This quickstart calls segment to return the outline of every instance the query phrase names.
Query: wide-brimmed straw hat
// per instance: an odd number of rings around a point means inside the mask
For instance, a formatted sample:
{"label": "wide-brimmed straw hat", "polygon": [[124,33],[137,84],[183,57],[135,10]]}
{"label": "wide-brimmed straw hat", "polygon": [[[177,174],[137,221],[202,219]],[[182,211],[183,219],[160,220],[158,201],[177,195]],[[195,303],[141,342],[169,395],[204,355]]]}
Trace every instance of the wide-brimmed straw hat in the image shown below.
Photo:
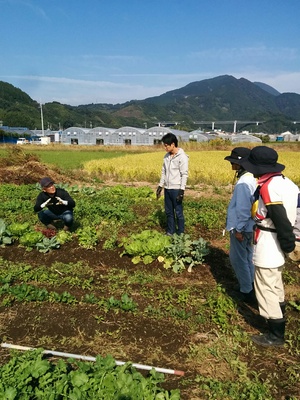
{"label": "wide-brimmed straw hat", "polygon": [[225,157],[224,160],[226,160],[232,163],[239,164],[240,164],[240,160],[244,158],[249,156],[250,152],[250,149],[243,147],[237,147],[232,150],[230,155]]}
{"label": "wide-brimmed straw hat", "polygon": [[243,168],[254,175],[259,176],[269,173],[280,172],[285,169],[285,165],[281,164],[277,162],[278,158],[278,153],[273,149],[269,147],[265,146],[257,146],[252,149],[248,157],[241,159],[240,164]]}

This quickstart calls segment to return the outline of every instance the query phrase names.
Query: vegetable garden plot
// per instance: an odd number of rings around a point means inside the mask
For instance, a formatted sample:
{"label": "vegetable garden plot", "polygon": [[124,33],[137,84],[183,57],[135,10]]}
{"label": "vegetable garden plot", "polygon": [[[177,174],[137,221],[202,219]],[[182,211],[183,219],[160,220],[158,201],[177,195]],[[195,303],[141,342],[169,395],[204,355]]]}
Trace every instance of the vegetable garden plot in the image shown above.
{"label": "vegetable garden plot", "polygon": [[[200,237],[207,242],[209,253],[188,272],[188,261],[183,269],[176,272],[171,268],[166,269],[156,254],[149,264],[143,259],[135,265],[122,242],[123,238],[130,240],[134,234],[152,233],[163,234],[162,202],[156,201],[150,187],[135,188],[119,185],[113,188],[85,188],[69,185],[68,188],[78,200],[77,225],[59,248],[49,248],[47,252],[40,252],[36,246],[22,246],[15,228],[10,236],[13,243],[0,248],[1,309],[0,320],[1,337],[5,342],[80,354],[92,354],[151,365],[161,365],[186,371],[185,377],[166,377],[159,384],[163,394],[179,388],[181,399],[202,398],[239,398],[274,399],[278,394],[297,398],[299,387],[297,360],[299,356],[299,312],[292,302],[298,306],[299,276],[296,264],[288,264],[286,272],[288,311],[288,341],[286,347],[269,354],[269,358],[263,357],[261,351],[250,344],[249,335],[261,328],[262,324],[256,310],[246,306],[237,299],[232,288],[235,281],[228,263],[227,240],[220,235],[227,203],[216,196],[211,202],[204,198],[196,200],[187,196],[185,206],[188,240],[198,241]],[[31,210],[33,200],[38,190],[35,185],[18,187],[1,185],[0,190],[3,201],[0,205],[0,215],[7,228],[17,223],[30,229],[39,226]],[[278,379],[268,380],[275,362]],[[1,349],[1,359],[9,361],[8,354]]]}

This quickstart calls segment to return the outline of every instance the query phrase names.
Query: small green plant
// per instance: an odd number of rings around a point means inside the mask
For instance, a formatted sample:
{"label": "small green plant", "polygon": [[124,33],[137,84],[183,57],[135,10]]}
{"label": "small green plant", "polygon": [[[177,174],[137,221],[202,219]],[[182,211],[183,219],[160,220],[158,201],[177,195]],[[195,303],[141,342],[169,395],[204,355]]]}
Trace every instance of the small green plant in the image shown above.
{"label": "small green plant", "polygon": [[294,284],[298,281],[297,280],[296,276],[293,275],[291,271],[284,270],[283,273],[283,278],[285,283],[288,284]]}
{"label": "small green plant", "polygon": [[124,250],[121,256],[126,254],[132,256],[133,256],[132,261],[135,264],[142,262],[146,265],[151,263],[157,258],[165,253],[165,249],[169,246],[171,239],[167,236],[157,231],[153,230],[145,230],[138,234],[133,234],[128,238],[124,237],[121,241],[120,246],[124,246]]}
{"label": "small green plant", "polygon": [[178,273],[188,268],[188,272],[191,272],[193,267],[196,265],[202,264],[205,256],[209,253],[208,243],[202,237],[197,240],[191,240],[190,235],[186,234],[176,235],[176,234],[172,236],[172,241],[166,249],[166,258],[164,266],[166,268],[172,268],[174,272]]}
{"label": "small green plant", "polygon": [[105,240],[103,244],[103,249],[106,250],[112,250],[116,248],[117,246],[117,232],[115,232],[111,234],[108,239]]}
{"label": "small green plant", "polygon": [[119,308],[125,311],[134,311],[137,307],[137,305],[126,293],[121,296],[121,300],[115,299],[112,295],[107,302],[108,308]]}
{"label": "small green plant", "polygon": [[[285,339],[286,347],[288,351],[289,354],[293,355],[298,357],[300,354],[300,329],[299,322],[297,316],[295,318],[291,316],[289,319],[289,323],[293,326],[294,326],[294,329],[289,330],[286,332]],[[288,303],[292,305],[295,304],[295,306],[299,308],[298,309],[296,308],[297,311],[300,311],[300,306],[293,302]],[[299,369],[300,369],[300,365],[299,364]],[[300,374],[300,370],[299,371]]]}
{"label": "small green plant", "polygon": [[54,237],[50,238],[44,237],[42,241],[37,243],[36,246],[36,248],[39,252],[44,253],[48,252],[53,249],[57,249],[60,248],[60,244],[57,239],[55,235]]}
{"label": "small green plant", "polygon": [[155,307],[151,305],[148,305],[145,309],[144,311],[145,313],[151,315],[149,316],[158,317],[163,317],[163,311],[159,308]]}
{"label": "small green plant", "polygon": [[227,380],[219,380],[214,378],[210,378],[201,376],[197,376],[195,380],[200,386],[203,391],[203,398],[208,399],[223,399],[238,400],[242,399],[273,400],[273,397],[270,392],[270,386],[268,381],[261,383],[257,377],[252,379],[237,379],[233,381]]}
{"label": "small green plant", "polygon": [[72,240],[72,236],[71,232],[67,232],[63,230],[61,230],[57,232],[56,237],[57,241],[62,245],[66,243],[71,241]]}
{"label": "small green plant", "polygon": [[26,247],[33,248],[38,244],[36,243],[42,242],[44,238],[44,236],[41,232],[33,231],[29,231],[31,232],[27,232],[19,238],[19,243],[24,246]]}
{"label": "small green plant", "polygon": [[83,300],[83,302],[92,304],[96,304],[98,301],[97,297],[92,293],[89,293],[85,294],[85,295],[82,300]]}
{"label": "small green plant", "polygon": [[77,301],[75,297],[68,292],[66,291],[64,291],[64,292],[60,294],[56,292],[51,292],[49,295],[49,301],[52,302],[63,303],[68,304],[72,304],[77,303]]}
{"label": "small green plant", "polygon": [[3,219],[0,219],[0,244],[5,245],[12,244],[12,240],[11,236],[9,232],[6,228],[6,225]]}
{"label": "small green plant", "polygon": [[192,317],[192,312],[188,310],[180,308],[175,307],[171,308],[171,306],[168,311],[169,315],[171,315],[171,316],[179,319],[186,320]]}
{"label": "small green plant", "polygon": [[298,304],[294,301],[289,301],[289,303],[292,307],[298,311],[300,311],[300,303]]}
{"label": "small green plant", "polygon": [[99,241],[103,240],[104,241],[103,245],[103,249],[106,250],[112,250],[118,247],[118,236],[120,225],[120,223],[113,221],[102,220],[98,227],[97,228],[97,234]]}
{"label": "small green plant", "polygon": [[225,289],[218,285],[217,285],[216,289],[211,292],[208,297],[207,302],[211,312],[211,318],[213,322],[217,325],[222,332],[228,332],[232,327],[232,319],[235,313],[235,306],[233,300],[225,293]]}
{"label": "small green plant", "polygon": [[82,193],[89,196],[92,195],[93,195],[97,192],[96,191],[94,188],[90,187],[83,187],[81,190]]}
{"label": "small green plant", "polygon": [[87,249],[92,249],[96,246],[98,242],[97,232],[95,228],[96,227],[90,226],[92,227],[86,226],[85,227],[78,229],[77,232],[78,241],[80,246]]}
{"label": "small green plant", "polygon": [[46,301],[48,298],[48,291],[45,289],[41,289],[31,285],[24,283],[20,285],[11,286],[7,283],[3,285],[2,284],[0,294],[6,296],[2,301],[2,305],[6,305],[6,306],[10,305],[16,301],[20,302],[25,301],[27,302],[32,301]]}
{"label": "small green plant", "polygon": [[134,302],[132,298],[130,298],[126,293],[121,296],[120,307],[122,310],[127,311],[133,311],[137,308],[137,304]]}
{"label": "small green plant", "polygon": [[16,222],[9,225],[8,229],[12,236],[19,237],[23,235],[29,230],[30,226],[31,225],[27,222],[23,223]]}

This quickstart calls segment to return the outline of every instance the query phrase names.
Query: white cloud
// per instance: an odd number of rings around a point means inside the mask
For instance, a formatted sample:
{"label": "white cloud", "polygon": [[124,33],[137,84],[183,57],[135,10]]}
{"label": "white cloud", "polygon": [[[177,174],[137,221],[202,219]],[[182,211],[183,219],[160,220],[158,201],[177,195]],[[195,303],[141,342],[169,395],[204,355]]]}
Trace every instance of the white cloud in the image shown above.
{"label": "white cloud", "polygon": [[232,74],[237,78],[243,77],[253,82],[258,81],[269,85],[281,93],[290,92],[300,94],[300,72],[275,72],[259,71],[261,72],[255,71],[257,72],[247,72],[247,74],[239,72]]}
{"label": "white cloud", "polygon": [[219,61],[230,61],[230,63],[238,62],[239,64],[241,60],[245,63],[258,63],[261,59],[265,62],[276,61],[281,60],[288,61],[292,61],[299,58],[299,50],[295,48],[281,47],[283,48],[268,47],[264,45],[258,45],[260,46],[244,47],[240,48],[236,47],[232,48],[212,48],[207,50],[196,52],[192,52],[187,56],[192,59],[203,59],[210,63],[212,60]]}
{"label": "white cloud", "polygon": [[[174,88],[169,86],[150,86],[148,87],[141,85],[126,83],[118,83],[107,81],[97,81],[52,77],[28,76],[9,76],[9,81],[18,87],[22,87],[22,90],[26,92],[32,99],[42,103],[55,101],[66,104],[73,105],[96,103],[109,103],[116,104],[136,99],[140,100],[149,97],[159,95]],[[14,84],[17,80],[18,84]]]}

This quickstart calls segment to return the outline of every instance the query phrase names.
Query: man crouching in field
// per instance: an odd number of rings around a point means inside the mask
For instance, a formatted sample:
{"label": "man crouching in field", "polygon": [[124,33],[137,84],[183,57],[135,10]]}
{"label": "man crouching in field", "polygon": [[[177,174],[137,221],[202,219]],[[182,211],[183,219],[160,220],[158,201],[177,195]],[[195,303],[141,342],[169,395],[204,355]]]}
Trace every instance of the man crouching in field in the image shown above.
{"label": "man crouching in field", "polygon": [[53,221],[58,220],[62,220],[64,223],[64,230],[69,231],[73,223],[73,210],[75,206],[75,202],[66,190],[60,188],[56,188],[52,179],[48,177],[45,177],[41,179],[40,183],[42,190],[37,197],[36,202],[34,207],[34,211],[38,213],[38,217],[40,221],[50,229],[56,230],[56,228],[53,224]]}

